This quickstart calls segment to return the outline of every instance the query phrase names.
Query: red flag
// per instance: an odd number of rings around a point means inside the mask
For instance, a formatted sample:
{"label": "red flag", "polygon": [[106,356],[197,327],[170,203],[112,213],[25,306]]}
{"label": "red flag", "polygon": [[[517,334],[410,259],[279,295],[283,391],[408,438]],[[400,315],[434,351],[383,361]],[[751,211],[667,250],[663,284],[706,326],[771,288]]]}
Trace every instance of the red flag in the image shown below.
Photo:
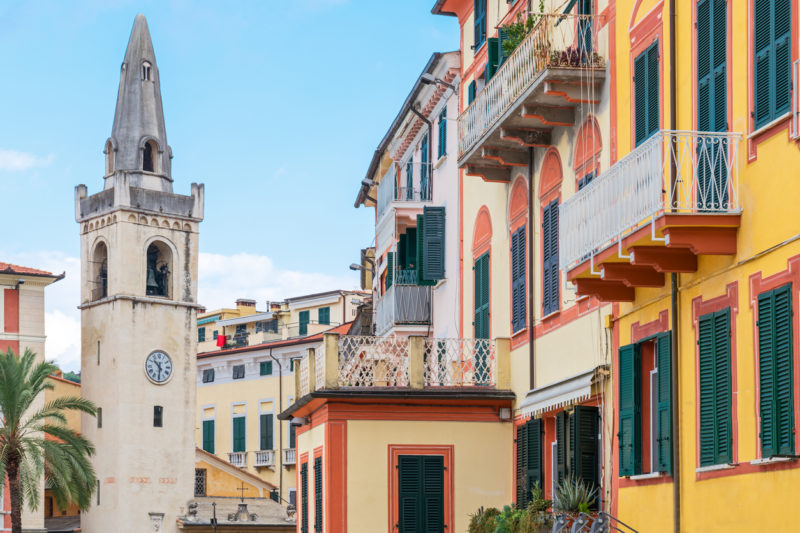
{"label": "red flag", "polygon": [[219,347],[224,347],[226,343],[226,336],[224,335],[218,335],[217,337],[217,341],[216,346]]}

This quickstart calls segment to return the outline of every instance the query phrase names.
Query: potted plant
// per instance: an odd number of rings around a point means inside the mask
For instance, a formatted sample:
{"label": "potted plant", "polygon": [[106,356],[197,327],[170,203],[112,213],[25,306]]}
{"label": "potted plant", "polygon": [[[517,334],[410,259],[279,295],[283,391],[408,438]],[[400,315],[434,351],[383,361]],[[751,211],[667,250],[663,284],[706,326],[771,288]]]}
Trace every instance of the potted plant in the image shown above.
{"label": "potted plant", "polygon": [[596,511],[591,511],[597,499],[598,492],[598,488],[590,485],[579,478],[570,476],[564,479],[560,480],[555,492],[554,503],[554,510],[558,513],[567,515],[571,524],[580,513],[585,513],[593,518],[597,515]]}

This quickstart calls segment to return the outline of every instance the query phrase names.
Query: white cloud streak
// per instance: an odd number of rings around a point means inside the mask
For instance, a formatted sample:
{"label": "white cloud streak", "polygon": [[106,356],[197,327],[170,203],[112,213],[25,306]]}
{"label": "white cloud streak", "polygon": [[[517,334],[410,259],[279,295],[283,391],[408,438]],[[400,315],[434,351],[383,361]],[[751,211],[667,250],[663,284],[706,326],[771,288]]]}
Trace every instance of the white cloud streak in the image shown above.
{"label": "white cloud streak", "polygon": [[32,168],[46,166],[50,164],[54,157],[52,154],[46,157],[39,157],[31,153],[13,150],[4,149],[0,149],[0,171],[7,171],[11,172],[28,170]]}

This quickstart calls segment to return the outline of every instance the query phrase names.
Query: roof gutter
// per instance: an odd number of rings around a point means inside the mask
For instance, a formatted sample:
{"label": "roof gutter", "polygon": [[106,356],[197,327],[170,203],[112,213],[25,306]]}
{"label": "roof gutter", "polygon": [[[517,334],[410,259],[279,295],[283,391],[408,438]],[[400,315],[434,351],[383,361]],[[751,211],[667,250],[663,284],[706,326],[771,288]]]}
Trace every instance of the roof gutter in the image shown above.
{"label": "roof gutter", "polygon": [[431,10],[431,13],[437,15],[451,16],[455,17],[458,15],[454,12],[448,11],[442,11],[443,6],[447,0],[436,0],[435,4]]}

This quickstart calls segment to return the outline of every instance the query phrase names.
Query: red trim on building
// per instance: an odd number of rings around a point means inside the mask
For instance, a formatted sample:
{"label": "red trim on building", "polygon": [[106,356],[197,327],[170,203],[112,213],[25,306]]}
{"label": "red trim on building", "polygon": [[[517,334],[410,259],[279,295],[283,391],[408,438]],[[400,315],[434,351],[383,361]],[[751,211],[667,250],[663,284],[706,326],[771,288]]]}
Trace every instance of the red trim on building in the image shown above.
{"label": "red trim on building", "polygon": [[4,291],[3,306],[4,304],[4,333],[19,333],[19,290],[6,288]]}
{"label": "red trim on building", "polygon": [[326,471],[324,488],[326,510],[325,515],[326,522],[325,531],[347,531],[347,421],[330,421],[325,428],[325,456],[323,460]]}

